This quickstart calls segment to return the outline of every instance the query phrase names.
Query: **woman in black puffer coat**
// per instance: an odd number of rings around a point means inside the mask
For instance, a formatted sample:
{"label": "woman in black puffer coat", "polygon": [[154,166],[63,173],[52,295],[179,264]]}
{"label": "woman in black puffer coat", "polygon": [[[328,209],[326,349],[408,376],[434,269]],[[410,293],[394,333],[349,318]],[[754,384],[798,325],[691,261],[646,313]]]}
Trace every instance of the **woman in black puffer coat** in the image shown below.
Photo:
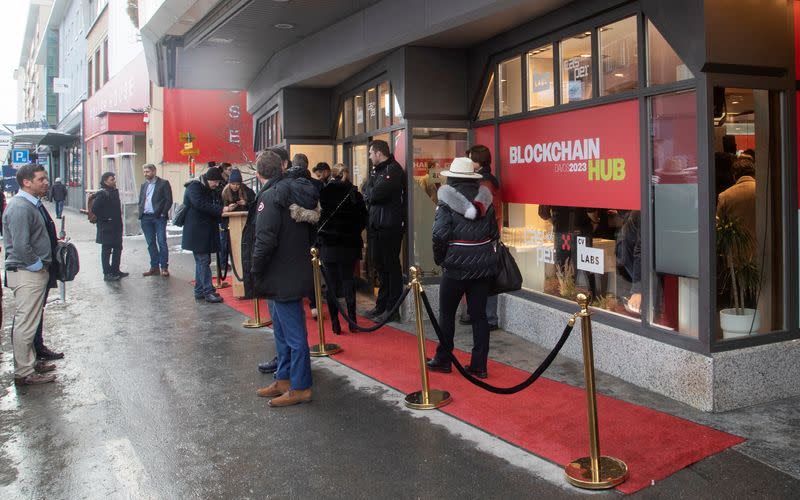
{"label": "woman in black puffer coat", "polygon": [[428,363],[430,370],[448,373],[452,370],[448,355],[454,348],[453,343],[456,311],[462,296],[466,293],[468,310],[472,323],[474,345],[470,365],[465,368],[478,378],[486,378],[489,346],[489,329],[486,316],[486,304],[490,287],[497,270],[497,257],[495,246],[499,233],[492,203],[493,199],[489,189],[480,185],[482,174],[474,173],[475,165],[469,158],[455,158],[449,169],[440,174],[447,178],[447,184],[438,190],[438,204],[433,227],[433,250],[435,262],[443,268],[443,275],[440,287],[439,316],[442,338],[435,355]]}
{"label": "woman in black puffer coat", "polygon": [[368,214],[363,197],[351,182],[349,171],[344,165],[338,164],[333,167],[330,180],[321,191],[320,200],[322,211],[317,240],[328,290],[327,301],[333,331],[338,334],[342,331],[338,318],[336,297],[344,297],[347,308],[347,315],[355,322],[349,325],[351,331],[357,331],[356,312],[355,280],[353,274],[355,263],[362,258],[363,241],[361,235],[365,227]]}

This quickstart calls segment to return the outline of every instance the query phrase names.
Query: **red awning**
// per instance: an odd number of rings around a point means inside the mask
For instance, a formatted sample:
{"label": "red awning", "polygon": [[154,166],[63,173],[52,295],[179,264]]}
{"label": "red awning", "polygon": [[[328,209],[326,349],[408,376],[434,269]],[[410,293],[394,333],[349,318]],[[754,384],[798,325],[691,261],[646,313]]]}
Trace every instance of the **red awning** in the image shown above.
{"label": "red awning", "polygon": [[144,112],[103,111],[97,115],[100,120],[99,129],[93,136],[85,138],[88,140],[99,135],[106,134],[129,135],[145,133],[146,127],[144,120]]}

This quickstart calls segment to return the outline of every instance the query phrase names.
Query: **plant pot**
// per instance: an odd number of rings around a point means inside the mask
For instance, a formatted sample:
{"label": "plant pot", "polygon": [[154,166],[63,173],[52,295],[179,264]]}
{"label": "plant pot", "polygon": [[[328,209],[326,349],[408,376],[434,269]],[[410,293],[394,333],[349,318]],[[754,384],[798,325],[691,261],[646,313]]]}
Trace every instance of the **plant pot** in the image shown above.
{"label": "plant pot", "polygon": [[758,332],[760,325],[760,317],[757,310],[748,308],[742,308],[743,314],[738,314],[734,308],[720,310],[719,314],[720,318],[720,325],[723,332],[723,339],[737,338],[747,336],[754,332]]}

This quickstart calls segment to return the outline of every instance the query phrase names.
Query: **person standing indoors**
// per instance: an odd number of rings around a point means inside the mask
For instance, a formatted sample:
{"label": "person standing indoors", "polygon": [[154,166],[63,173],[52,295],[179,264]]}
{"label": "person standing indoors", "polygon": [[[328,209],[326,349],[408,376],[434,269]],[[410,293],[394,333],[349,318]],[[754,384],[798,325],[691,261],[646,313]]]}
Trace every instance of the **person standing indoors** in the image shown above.
{"label": "person standing indoors", "polygon": [[[502,204],[500,184],[497,178],[492,174],[491,167],[492,158],[489,148],[483,145],[475,145],[467,151],[467,156],[478,165],[477,173],[481,173],[482,179],[479,184],[486,187],[492,195],[493,199],[493,204],[498,230],[502,229],[503,221]],[[498,329],[498,314],[497,316],[498,302],[497,295],[489,295],[487,302],[486,314],[490,332],[491,331]],[[463,324],[471,324],[471,320],[468,314],[462,316],[458,321]]]}
{"label": "person standing indoors", "polygon": [[443,269],[440,287],[440,307],[439,322],[442,332],[442,338],[435,355],[427,364],[432,371],[450,373],[452,364],[447,354],[452,353],[456,312],[462,297],[466,294],[468,311],[472,320],[473,339],[474,343],[467,371],[479,378],[486,378],[489,347],[489,331],[486,315],[486,303],[492,279],[497,274],[497,256],[494,245],[499,236],[493,205],[493,198],[488,188],[480,185],[482,174],[474,172],[474,163],[470,158],[455,158],[449,169],[441,173],[447,179],[447,184],[438,190],[439,199],[432,232],[434,260]]}
{"label": "person standing indoors", "polygon": [[254,278],[256,296],[267,298],[273,325],[278,365],[274,383],[257,391],[260,397],[273,397],[268,404],[274,407],[288,406],[310,401],[312,397],[312,378],[303,299],[314,288],[310,255],[309,225],[317,223],[320,215],[317,206],[319,197],[316,189],[309,179],[281,176],[282,159],[275,153],[268,151],[260,156],[257,165],[258,176],[265,180],[275,179],[257,200],[257,213],[251,272]]}
{"label": "person standing indoors", "polygon": [[122,278],[127,277],[129,273],[120,271],[123,232],[122,211],[119,193],[116,187],[116,178],[114,172],[104,172],[101,177],[101,186],[92,205],[92,210],[97,217],[97,231],[96,242],[101,244],[101,261],[105,281],[118,281]]}
{"label": "person standing indoors", "polygon": [[61,178],[56,178],[54,183],[50,191],[52,199],[55,205],[56,215],[58,219],[62,218],[64,204],[67,198],[67,189],[65,185],[61,182]]}
{"label": "person standing indoors", "polygon": [[211,255],[219,250],[219,224],[223,208],[217,189],[219,183],[222,179],[220,169],[216,167],[210,167],[203,175],[186,183],[183,203],[187,211],[182,237],[182,248],[193,252],[195,263],[195,278],[194,295],[196,300],[204,300],[210,303],[220,303],[224,301],[213,289],[210,266]]}
{"label": "person standing indoors", "polygon": [[374,318],[379,322],[389,319],[400,319],[385,317],[399,299],[403,288],[400,260],[400,253],[406,217],[405,195],[406,191],[406,173],[390,152],[388,144],[381,140],[374,140],[369,147],[369,158],[374,166],[365,186],[364,197],[369,209],[368,230],[368,242],[371,260],[378,274],[380,286],[374,309],[368,311],[366,315]]}
{"label": "person standing indoors", "polygon": [[53,240],[55,236],[55,225],[40,200],[47,193],[49,185],[44,167],[28,163],[19,168],[16,175],[20,190],[9,202],[3,214],[6,285],[13,290],[16,308],[12,330],[12,338],[15,372],[15,385],[33,385],[54,382],[55,375],[46,373],[54,370],[56,365],[37,362],[34,341],[42,316],[51,274],[49,270],[53,263]]}
{"label": "person standing indoors", "polygon": [[168,181],[157,176],[157,170],[155,164],[144,164],[143,169],[145,180],[140,189],[138,204],[140,224],[147,243],[150,260],[150,267],[148,271],[144,272],[142,276],[156,276],[160,274],[165,277],[169,277],[169,256],[166,230],[167,222],[173,202],[171,186]]}
{"label": "person standing indoors", "polygon": [[353,322],[350,326],[350,331],[357,331],[356,316],[356,303],[354,270],[356,261],[360,260],[363,246],[361,234],[365,227],[368,214],[362,196],[351,182],[349,170],[343,164],[338,164],[333,167],[330,179],[321,192],[320,203],[322,210],[317,238],[326,281],[328,289],[327,298],[328,307],[333,333],[340,334],[341,328],[338,317],[338,303],[335,298],[343,296],[346,302],[347,314]]}

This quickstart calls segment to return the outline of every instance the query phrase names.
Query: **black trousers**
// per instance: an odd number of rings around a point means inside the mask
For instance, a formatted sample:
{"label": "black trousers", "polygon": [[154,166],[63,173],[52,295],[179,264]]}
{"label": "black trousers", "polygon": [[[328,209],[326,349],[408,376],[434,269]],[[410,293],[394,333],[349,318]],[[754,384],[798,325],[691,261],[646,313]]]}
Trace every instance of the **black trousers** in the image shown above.
{"label": "black trousers", "polygon": [[402,274],[400,262],[400,252],[403,235],[403,230],[373,230],[368,233],[371,261],[378,275],[380,286],[375,306],[378,311],[385,311],[394,306],[399,299],[403,289]]}
{"label": "black trousers", "polygon": [[327,288],[327,293],[325,296],[332,324],[338,324],[337,302],[335,301],[337,297],[344,297],[347,308],[347,313],[349,317],[355,321],[355,306],[356,302],[355,293],[355,280],[353,274],[355,261],[333,261],[329,262],[323,262],[324,272]]}
{"label": "black trousers", "polygon": [[103,274],[106,275],[120,273],[120,264],[121,260],[122,244],[120,243],[116,245],[109,245],[103,244],[101,248],[101,259]]}
{"label": "black trousers", "polygon": [[486,315],[486,306],[491,279],[487,278],[472,280],[458,280],[444,276],[440,282],[439,304],[440,308],[438,320],[442,331],[442,338],[436,352],[436,360],[447,361],[447,352],[452,352],[457,309],[462,297],[466,293],[468,313],[472,321],[473,343],[470,366],[473,370],[482,371],[486,369],[489,349],[489,330]]}

